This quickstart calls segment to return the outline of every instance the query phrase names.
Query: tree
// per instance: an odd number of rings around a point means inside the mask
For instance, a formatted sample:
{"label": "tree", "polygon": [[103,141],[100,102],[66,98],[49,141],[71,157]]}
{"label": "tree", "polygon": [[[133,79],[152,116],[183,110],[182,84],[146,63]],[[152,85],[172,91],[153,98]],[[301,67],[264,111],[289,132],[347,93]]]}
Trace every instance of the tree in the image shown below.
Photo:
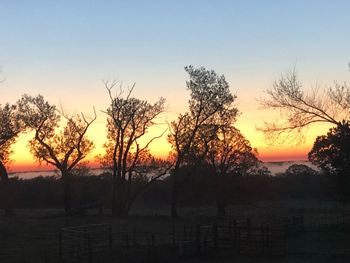
{"label": "tree", "polygon": [[96,112],[93,118],[86,118],[84,114],[76,114],[69,117],[64,111],[59,112],[54,105],[50,105],[41,95],[34,97],[24,94],[18,103],[23,120],[27,126],[35,131],[35,137],[29,141],[29,145],[31,153],[40,164],[43,162],[54,166],[60,171],[64,189],[64,206],[67,214],[71,211],[71,176],[74,169],[93,149],[93,142],[87,138],[86,133],[88,129],[96,118]]}
{"label": "tree", "polygon": [[349,122],[343,122],[342,124],[337,126],[330,129],[327,135],[318,136],[315,141],[313,147],[308,155],[310,161],[315,165],[319,167],[326,172],[332,174],[345,174],[350,171],[350,129]]}
{"label": "tree", "polygon": [[[268,108],[277,109],[286,117],[286,121],[281,123],[266,123],[263,130],[271,142],[276,142],[279,137],[283,134],[288,135],[292,140],[296,141],[296,136],[303,137],[303,129],[317,123],[326,123],[333,127],[327,135],[317,137],[313,148],[309,154],[309,159],[324,170],[337,173],[345,174],[349,167],[348,151],[339,141],[346,144],[347,138],[346,131],[350,117],[350,88],[345,82],[342,86],[336,82],[335,86],[324,90],[316,89],[310,92],[304,92],[302,85],[298,80],[296,72],[294,70],[289,73],[281,77],[279,81],[274,83],[273,89],[266,91],[270,99],[261,100],[262,105]],[[343,186],[344,185],[341,178],[338,185]]]}
{"label": "tree", "polygon": [[336,190],[336,197],[340,200],[349,202],[349,193],[350,179],[349,175],[350,167],[350,123],[345,121],[338,125],[330,129],[327,135],[318,136],[311,150],[308,155],[309,159],[313,164],[318,166],[329,175],[334,175]]}
{"label": "tree", "polygon": [[[219,76],[212,70],[207,70],[203,67],[195,69],[192,65],[184,68],[189,75],[190,80],[186,82],[187,88],[191,93],[191,97],[189,101],[189,111],[179,115],[176,121],[171,122],[170,127],[171,132],[168,137],[168,141],[172,144],[172,154],[174,158],[174,167],[171,173],[171,182],[172,186],[171,195],[171,217],[177,217],[177,206],[180,187],[185,183],[187,177],[191,175],[197,166],[205,156],[208,149],[207,145],[214,137],[218,128],[218,117],[226,114],[234,117],[238,114],[238,110],[232,105],[236,97],[230,93],[229,86],[223,75]],[[192,166],[192,168],[187,170],[188,172],[184,179],[179,180],[179,172],[183,166]]]}
{"label": "tree", "polygon": [[316,171],[309,166],[302,164],[293,164],[287,168],[285,173],[283,174],[286,176],[313,176],[317,175],[317,171]]}
{"label": "tree", "polygon": [[12,152],[11,147],[15,142],[19,134],[24,131],[25,127],[19,116],[17,105],[11,105],[7,103],[4,106],[0,105],[0,177],[2,182],[3,188],[3,196],[2,201],[6,215],[10,215],[14,213],[13,212],[11,202],[12,195],[9,183],[10,183],[6,166],[10,161],[10,156]]}
{"label": "tree", "polygon": [[234,127],[232,122],[226,122],[227,120],[225,117],[223,125],[218,130],[214,139],[209,142],[208,151],[206,158],[216,179],[217,187],[216,191],[217,201],[217,208],[218,216],[225,216],[227,200],[225,190],[226,178],[230,175],[237,175],[241,176],[249,174],[251,168],[257,167],[259,163],[248,140],[244,137],[238,129]]}
{"label": "tree", "polygon": [[342,85],[336,84],[335,87],[323,90],[315,89],[309,92],[305,92],[301,83],[297,77],[296,70],[292,71],[282,76],[280,80],[275,82],[272,89],[267,90],[268,99],[259,100],[264,107],[279,110],[284,118],[286,122],[278,123],[265,123],[265,127],[261,129],[267,136],[270,141],[275,142],[283,134],[295,141],[297,135],[300,140],[303,134],[302,132],[304,128],[317,123],[327,123],[334,126],[340,125],[345,120],[349,120],[350,114],[350,88],[346,84]]}
{"label": "tree", "polygon": [[[163,176],[169,168],[163,161],[155,159],[149,152],[149,145],[155,140],[163,135],[165,131],[161,134],[150,139],[143,144],[139,142],[146,137],[150,127],[154,126],[156,119],[164,110],[165,99],[161,98],[153,104],[146,101],[131,97],[134,85],[129,90],[125,97],[121,96],[123,92],[120,86],[120,92],[115,95],[112,94],[112,89],[116,87],[117,82],[106,82],[105,85],[110,98],[110,104],[105,113],[107,114],[107,137],[108,141],[104,146],[106,151],[105,155],[99,157],[102,164],[111,168],[113,173],[112,198],[111,203],[113,216],[127,216],[132,204],[137,196],[143,189]],[[135,183],[143,175],[147,175],[146,183],[141,186],[137,187]]]}

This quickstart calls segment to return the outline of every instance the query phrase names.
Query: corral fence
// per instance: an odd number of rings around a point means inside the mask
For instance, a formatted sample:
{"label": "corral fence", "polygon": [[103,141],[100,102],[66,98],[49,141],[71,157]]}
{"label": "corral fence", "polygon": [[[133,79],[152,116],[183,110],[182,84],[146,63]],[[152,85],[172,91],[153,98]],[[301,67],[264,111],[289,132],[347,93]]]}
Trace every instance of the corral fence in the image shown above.
{"label": "corral fence", "polygon": [[273,255],[285,255],[287,252],[287,236],[304,231],[304,221],[303,216],[294,216],[290,218],[282,217],[274,217],[260,223],[253,222],[251,218],[240,219],[229,217],[225,218],[207,219],[203,220],[203,218],[199,219],[196,224],[188,225],[184,225],[176,229],[173,224],[172,235],[173,245],[178,248],[178,252],[181,257],[188,257],[208,253],[220,249],[229,249],[235,251],[240,254]]}
{"label": "corral fence", "polygon": [[116,259],[121,262],[163,262],[180,257],[185,258],[214,254],[218,249],[228,249],[240,254],[269,255],[285,255],[287,251],[287,236],[304,230],[304,220],[302,216],[294,216],[290,218],[284,217],[272,217],[258,223],[249,218],[240,219],[231,217],[221,218],[201,218],[190,224],[181,224],[173,222],[171,226],[171,231],[167,233],[156,233],[138,231],[134,228],[130,231],[112,232],[111,225],[105,224],[61,228],[59,238],[59,255],[63,262],[100,262],[103,256],[109,259]]}
{"label": "corral fence", "polygon": [[114,255],[118,260],[118,262],[157,262],[157,250],[159,245],[156,244],[155,235],[149,232],[138,232],[134,230],[130,232],[117,232],[113,233],[113,249]]}
{"label": "corral fence", "polygon": [[62,261],[67,262],[87,262],[91,263],[97,258],[104,256],[110,252],[112,248],[112,230],[111,225],[107,224],[98,224],[94,225],[88,225],[72,227],[67,227],[60,229],[59,236],[59,256]]}
{"label": "corral fence", "polygon": [[305,227],[310,230],[315,231],[323,231],[323,229],[342,228],[349,228],[350,226],[350,211],[325,210],[323,211],[317,211],[314,213],[309,213],[305,215]]}
{"label": "corral fence", "polygon": [[[217,217],[201,217],[194,220],[190,223],[178,220],[169,223],[165,228],[159,229],[159,232],[151,232],[137,231],[135,227],[126,231],[112,232],[112,225],[106,224],[88,225],[62,228],[59,232],[59,236],[57,240],[57,232],[48,234],[43,233],[35,239],[32,234],[28,239],[24,237],[20,246],[0,252],[0,262],[84,262],[88,263],[105,262],[131,262],[174,262],[178,258],[200,257],[214,254],[220,250],[230,250],[228,254],[235,253],[245,255],[288,255],[288,238],[299,233],[313,231],[318,227],[331,226],[339,226],[350,227],[350,215],[345,212],[336,214],[326,211],[325,215],[318,213],[318,217],[312,213],[284,216],[252,217],[239,217],[228,216],[223,218]],[[25,240],[36,240],[32,245]],[[17,258],[21,255],[21,261]]]}

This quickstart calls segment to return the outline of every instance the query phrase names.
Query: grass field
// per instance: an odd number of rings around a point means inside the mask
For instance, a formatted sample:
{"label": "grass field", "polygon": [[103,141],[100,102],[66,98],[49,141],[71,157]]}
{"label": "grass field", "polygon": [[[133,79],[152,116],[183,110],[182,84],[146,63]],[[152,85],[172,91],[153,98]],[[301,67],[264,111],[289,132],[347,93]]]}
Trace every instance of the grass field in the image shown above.
{"label": "grass field", "polygon": [[[16,214],[10,217],[0,216],[0,262],[59,262],[58,251],[59,230],[63,227],[93,224],[111,224],[114,238],[118,238],[119,232],[152,233],[159,244],[172,230],[173,223],[181,229],[181,225],[195,223],[197,216],[213,216],[215,212],[215,207],[208,206],[204,207],[185,207],[180,209],[181,217],[174,221],[167,216],[167,207],[148,209],[139,205],[134,208],[128,219],[117,219],[109,216],[107,210],[104,216],[97,216],[94,211],[88,211],[86,216],[65,217],[60,215],[62,211],[53,209],[37,210],[22,209],[16,210]],[[297,234],[288,235],[285,254],[278,256],[252,255],[244,255],[228,250],[217,250],[207,254],[190,258],[169,257],[163,261],[158,256],[157,261],[162,262],[294,262],[350,262],[350,223],[347,216],[348,207],[338,203],[315,200],[288,200],[280,202],[240,204],[229,206],[229,214],[239,218],[251,218],[251,221],[257,223],[266,218],[273,216],[304,214],[305,231]],[[123,262],[117,255],[109,258],[110,262]],[[140,262],[146,261],[145,257],[135,261]],[[134,262],[131,257],[130,262]]]}

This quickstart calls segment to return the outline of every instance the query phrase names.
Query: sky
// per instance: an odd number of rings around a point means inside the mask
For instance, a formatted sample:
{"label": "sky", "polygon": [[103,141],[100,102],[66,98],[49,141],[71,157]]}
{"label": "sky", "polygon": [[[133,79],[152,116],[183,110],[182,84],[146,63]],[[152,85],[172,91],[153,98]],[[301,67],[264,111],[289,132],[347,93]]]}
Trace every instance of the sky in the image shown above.
{"label": "sky", "polygon": [[[335,81],[342,83],[350,77],[348,68],[350,35],[348,28],[350,22],[350,1],[271,1],[225,1],[185,0],[169,1],[79,1],[40,1],[0,0],[0,60],[1,76],[4,81],[0,85],[0,103],[14,102],[24,93],[32,95],[42,94],[51,103],[62,106],[70,112],[84,112],[91,115],[95,106],[98,116],[89,133],[89,137],[94,140],[96,147],[90,158],[101,152],[105,137],[105,115],[102,111],[108,107],[108,97],[102,80],[119,80],[126,88],[136,82],[134,96],[154,103],[161,95],[167,100],[165,113],[157,120],[162,124],[152,129],[151,134],[159,134],[166,127],[166,123],[175,119],[178,114],[186,111],[189,97],[185,82],[188,78],[184,69],[185,65],[203,66],[225,76],[232,92],[237,95],[236,104],[241,113],[236,125],[258,150],[260,158],[265,161],[276,161],[305,159],[317,135],[326,133],[329,126],[313,126],[307,132],[305,141],[297,145],[283,144],[270,147],[256,128],[262,126],[264,121],[278,120],[279,114],[260,108],[258,101],[283,73],[295,67],[305,88],[333,86]],[[14,147],[12,169],[31,169],[34,161],[26,145],[31,133],[20,137]],[[165,137],[152,144],[151,151],[158,156],[166,156],[170,149]]]}

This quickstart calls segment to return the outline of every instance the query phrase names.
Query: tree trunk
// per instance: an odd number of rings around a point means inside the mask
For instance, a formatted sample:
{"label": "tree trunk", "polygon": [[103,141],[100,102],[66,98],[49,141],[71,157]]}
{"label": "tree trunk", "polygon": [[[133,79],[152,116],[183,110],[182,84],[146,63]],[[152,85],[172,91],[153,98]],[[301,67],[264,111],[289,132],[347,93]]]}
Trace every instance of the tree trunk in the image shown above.
{"label": "tree trunk", "polygon": [[177,180],[177,171],[179,171],[175,168],[173,173],[171,175],[171,183],[172,181],[171,188],[171,211],[170,211],[172,219],[173,218],[177,218],[178,216],[177,206],[178,204],[178,197]]}
{"label": "tree trunk", "polygon": [[180,167],[180,158],[178,158],[174,168],[173,173],[170,174],[171,184],[171,211],[170,211],[172,219],[173,218],[177,218],[178,216],[178,178],[178,174]]}
{"label": "tree trunk", "polygon": [[172,197],[171,206],[171,217],[173,218],[177,218],[178,216],[177,206],[177,202],[176,198],[174,199],[175,196]]}
{"label": "tree trunk", "polygon": [[350,179],[348,174],[344,172],[340,173],[341,174],[336,175],[336,189],[338,197],[338,199],[339,199],[345,202],[349,203],[350,199],[349,187],[350,185]]}
{"label": "tree trunk", "polygon": [[224,174],[218,174],[217,177],[218,182],[217,195],[217,215],[220,216],[225,216],[226,214],[226,202],[225,197],[224,178]]}
{"label": "tree trunk", "polygon": [[178,216],[178,190],[174,182],[172,185],[171,206],[171,217],[173,218],[177,218]]}
{"label": "tree trunk", "polygon": [[62,174],[62,178],[64,190],[64,206],[66,214],[70,214],[69,213],[71,210],[71,184],[70,175],[66,172],[62,172],[61,170]]}
{"label": "tree trunk", "polygon": [[217,202],[217,215],[220,216],[226,216],[226,202],[225,200],[221,200]]}
{"label": "tree trunk", "polygon": [[3,189],[3,198],[2,202],[4,211],[6,216],[12,215],[14,214],[12,206],[12,194],[13,194],[10,188],[10,182],[6,168],[2,162],[0,160],[0,175],[2,183]]}
{"label": "tree trunk", "polygon": [[126,181],[122,178],[116,177],[115,185],[113,191],[113,195],[114,195],[112,203],[112,215],[116,217],[121,217],[125,216],[125,209],[127,205],[127,196],[126,198],[127,191],[126,186],[127,188]]}
{"label": "tree trunk", "polygon": [[136,195],[134,196],[129,197],[125,205],[123,215],[124,217],[128,217],[128,215],[134,202],[136,198]]}
{"label": "tree trunk", "polygon": [[112,193],[111,204],[112,215],[115,216],[117,212],[116,209],[117,205],[116,202],[117,198],[116,196],[118,191],[117,187],[118,189],[118,179],[115,173],[113,175],[112,189]]}

